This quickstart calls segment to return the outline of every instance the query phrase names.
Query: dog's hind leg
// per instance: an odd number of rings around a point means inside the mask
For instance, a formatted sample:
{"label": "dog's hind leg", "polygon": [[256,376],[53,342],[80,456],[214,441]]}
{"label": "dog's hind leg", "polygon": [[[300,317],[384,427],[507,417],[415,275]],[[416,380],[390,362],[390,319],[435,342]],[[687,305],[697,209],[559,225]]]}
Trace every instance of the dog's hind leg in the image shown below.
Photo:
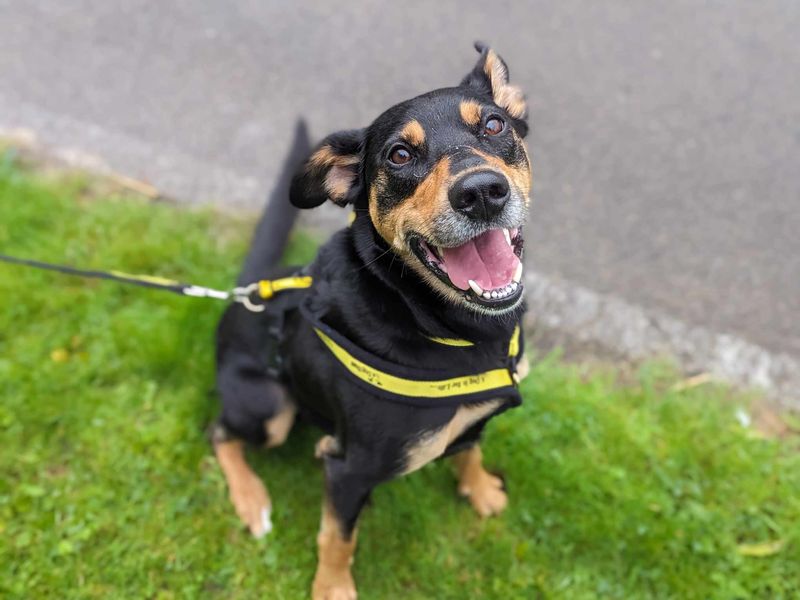
{"label": "dog's hind leg", "polygon": [[248,527],[253,535],[258,538],[267,534],[272,530],[271,513],[271,501],[266,488],[260,479],[247,463],[245,456],[245,444],[240,440],[214,441],[215,454],[226,479],[229,491],[229,496],[238,516]]}
{"label": "dog's hind leg", "polygon": [[223,418],[213,427],[212,440],[216,456],[227,482],[230,500],[233,504],[237,514],[255,537],[262,537],[272,530],[271,516],[272,504],[267,488],[258,476],[247,463],[245,454],[246,444],[243,438],[255,443],[262,443],[268,448],[276,447],[285,442],[295,418],[296,408],[278,384],[271,383],[272,393],[267,396],[274,402],[279,401],[279,408],[272,418],[260,421],[254,421],[251,414],[246,418],[241,414],[234,413],[223,411]]}

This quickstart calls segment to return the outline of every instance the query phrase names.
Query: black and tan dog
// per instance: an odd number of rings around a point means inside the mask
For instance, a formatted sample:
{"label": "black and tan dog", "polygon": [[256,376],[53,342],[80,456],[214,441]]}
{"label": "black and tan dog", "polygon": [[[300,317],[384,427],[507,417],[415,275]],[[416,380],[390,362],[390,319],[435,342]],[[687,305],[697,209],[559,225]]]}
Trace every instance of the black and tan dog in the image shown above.
{"label": "black and tan dog", "polygon": [[324,461],[326,488],[318,541],[319,561],[313,585],[313,598],[356,598],[351,572],[358,516],[375,485],[414,470],[439,457],[452,454],[458,475],[458,488],[482,517],[503,511],[508,501],[501,480],[483,469],[478,439],[486,420],[520,401],[516,386],[521,371],[519,323],[524,309],[521,277],[522,229],[529,201],[530,163],[522,140],[527,132],[525,101],[520,90],[509,83],[507,66],[494,51],[477,44],[481,59],[458,87],[439,89],[391,107],[366,128],[331,134],[312,152],[300,130],[292,156],[306,158],[291,181],[279,186],[263,217],[240,279],[244,283],[290,275],[276,266],[297,207],[310,209],[328,200],[354,209],[354,221],[324,244],[313,263],[287,281],[299,288],[276,293],[257,314],[236,303],[225,313],[218,330],[218,385],[224,407],[212,439],[238,515],[257,537],[271,530],[271,501],[264,485],[245,462],[244,443],[279,445],[285,440],[297,415],[310,420],[325,431],[316,451]]}

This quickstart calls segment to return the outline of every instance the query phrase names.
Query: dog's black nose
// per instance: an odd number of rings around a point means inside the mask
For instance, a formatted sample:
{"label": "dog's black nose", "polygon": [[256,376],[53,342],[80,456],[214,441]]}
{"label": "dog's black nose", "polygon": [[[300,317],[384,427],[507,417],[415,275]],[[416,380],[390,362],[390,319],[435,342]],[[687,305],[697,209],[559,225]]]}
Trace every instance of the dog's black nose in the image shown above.
{"label": "dog's black nose", "polygon": [[508,182],[504,176],[494,171],[482,170],[470,173],[462,177],[455,182],[449,191],[449,200],[453,208],[473,219],[479,219],[490,220],[500,212],[509,199],[510,191]]}

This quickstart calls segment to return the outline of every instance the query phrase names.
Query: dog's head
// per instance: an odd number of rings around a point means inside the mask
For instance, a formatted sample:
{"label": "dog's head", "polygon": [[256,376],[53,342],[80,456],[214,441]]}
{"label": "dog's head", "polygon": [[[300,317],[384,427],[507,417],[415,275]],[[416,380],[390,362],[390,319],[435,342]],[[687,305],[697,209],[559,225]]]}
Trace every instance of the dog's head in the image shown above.
{"label": "dog's head", "polygon": [[365,129],[344,131],[327,136],[296,175],[291,188],[291,202],[302,208],[316,207],[328,199],[340,205],[354,204],[357,210],[368,211],[373,227],[395,252],[435,290],[455,302],[486,313],[499,314],[515,308],[522,301],[522,228],[527,212],[531,181],[530,165],[523,141],[527,131],[527,111],[523,93],[509,82],[507,65],[493,50],[476,43],[481,58],[459,86],[433,91],[391,107]]}

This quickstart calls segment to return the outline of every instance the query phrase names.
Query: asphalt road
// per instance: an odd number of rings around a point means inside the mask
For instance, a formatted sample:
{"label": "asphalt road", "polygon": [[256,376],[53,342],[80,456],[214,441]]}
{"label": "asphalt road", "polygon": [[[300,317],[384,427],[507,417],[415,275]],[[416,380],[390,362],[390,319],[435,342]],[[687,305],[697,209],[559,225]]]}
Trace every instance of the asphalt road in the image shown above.
{"label": "asphalt road", "polygon": [[430,89],[455,84],[475,61],[472,40],[488,40],[509,62],[512,78],[526,88],[531,102],[535,208],[527,237],[527,258],[538,272],[673,315],[685,322],[737,335],[773,351],[800,357],[800,5],[794,0],[751,2],[746,0],[601,3],[568,0],[528,2],[327,2],[293,3],[250,1],[0,2],[0,126],[32,127],[45,140],[99,155],[126,173],[150,180],[167,191],[201,200],[259,204],[270,184],[297,114],[306,116],[315,135],[365,124],[391,104]]}

